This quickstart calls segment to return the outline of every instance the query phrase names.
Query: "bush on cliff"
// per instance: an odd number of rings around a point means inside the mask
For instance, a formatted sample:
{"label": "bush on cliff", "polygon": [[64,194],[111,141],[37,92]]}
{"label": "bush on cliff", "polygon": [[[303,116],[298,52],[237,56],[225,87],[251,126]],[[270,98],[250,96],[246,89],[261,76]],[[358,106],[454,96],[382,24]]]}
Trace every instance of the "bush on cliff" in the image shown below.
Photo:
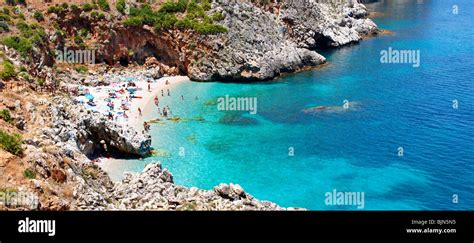
{"label": "bush on cliff", "polygon": [[36,178],[36,172],[30,169],[25,169],[23,173],[23,176],[28,179],[32,179]]}
{"label": "bush on cliff", "polygon": [[9,36],[4,38],[1,42],[8,47],[12,48],[16,50],[20,53],[22,57],[26,57],[28,54],[32,49],[32,45],[31,41],[27,38],[20,36]]}
{"label": "bush on cliff", "polygon": [[13,154],[18,156],[23,154],[22,141],[22,136],[18,134],[14,134],[12,135],[2,130],[0,130],[0,147],[5,150]]}
{"label": "bush on cliff", "polygon": [[97,5],[93,4],[85,3],[86,4],[82,5],[82,10],[86,12],[89,12],[94,9],[97,9]]}
{"label": "bush on cliff", "polygon": [[63,13],[65,10],[63,7],[59,6],[51,6],[47,9],[47,13],[50,14],[52,13],[59,14]]}
{"label": "bush on cliff", "polygon": [[8,123],[12,123],[13,121],[13,119],[11,115],[9,110],[8,109],[4,109],[0,111],[0,118],[3,120]]}
{"label": "bush on cliff", "polygon": [[123,14],[125,14],[125,9],[126,7],[125,0],[118,0],[116,4],[116,7],[117,11]]}
{"label": "bush on cliff", "polygon": [[185,12],[188,4],[188,0],[178,0],[177,2],[171,1],[173,0],[169,0],[162,4],[162,5],[159,10],[161,12],[166,12],[170,13],[179,12]]}
{"label": "bush on cliff", "polygon": [[101,10],[102,9],[104,11],[109,11],[110,9],[110,7],[107,1],[108,0],[98,0],[98,2],[97,2]]}
{"label": "bush on cliff", "polygon": [[35,11],[34,15],[32,16],[39,22],[40,22],[44,20],[44,18],[43,14],[39,11]]}
{"label": "bush on cliff", "polygon": [[2,64],[3,68],[0,72],[0,78],[4,80],[7,79],[9,79],[15,77],[16,74],[14,66],[12,62],[8,60],[4,60]]}
{"label": "bush on cliff", "polygon": [[129,18],[124,21],[124,26],[128,27],[133,26],[142,26],[143,24],[143,17],[138,16],[134,16]]}
{"label": "bush on cliff", "polygon": [[175,24],[178,20],[174,14],[164,13],[158,13],[158,15],[155,21],[155,22],[154,26],[156,30],[167,29],[171,29]]}

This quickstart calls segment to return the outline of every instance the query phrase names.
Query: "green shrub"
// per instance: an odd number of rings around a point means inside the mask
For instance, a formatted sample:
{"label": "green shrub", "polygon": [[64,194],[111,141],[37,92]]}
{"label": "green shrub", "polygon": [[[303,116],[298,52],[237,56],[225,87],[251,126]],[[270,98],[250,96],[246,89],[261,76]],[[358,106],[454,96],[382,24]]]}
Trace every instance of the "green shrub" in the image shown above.
{"label": "green shrub", "polygon": [[31,76],[26,72],[21,72],[20,71],[19,76],[23,78],[24,80],[29,81],[31,80]]}
{"label": "green shrub", "polygon": [[32,179],[36,178],[36,174],[33,170],[29,169],[25,169],[23,173],[24,177],[28,179]]}
{"label": "green shrub", "polygon": [[75,70],[79,73],[86,73],[88,70],[87,66],[81,65],[76,67],[75,66]]}
{"label": "green shrub", "polygon": [[23,57],[26,57],[32,49],[32,44],[30,40],[24,37],[20,36],[7,36],[9,37],[5,37],[2,41],[2,45],[3,44],[18,51]]}
{"label": "green shrub", "polygon": [[16,74],[15,69],[13,63],[8,60],[4,60],[3,63],[3,70],[0,71],[0,78],[5,80],[6,79],[12,78],[15,77]]}
{"label": "green shrub", "polygon": [[64,2],[65,3],[62,3],[61,7],[65,10],[67,10],[69,7],[68,3]]}
{"label": "green shrub", "polygon": [[6,7],[3,8],[3,13],[7,15],[11,14],[10,13],[10,10]]}
{"label": "green shrub", "polygon": [[202,7],[204,11],[209,11],[211,9],[211,5],[209,1],[207,0],[203,0],[201,4]]}
{"label": "green shrub", "polygon": [[3,13],[0,13],[0,21],[4,21],[8,22],[11,21],[11,17],[7,14]]}
{"label": "green shrub", "polygon": [[37,80],[37,84],[40,86],[43,86],[45,82],[45,80],[40,78]]}
{"label": "green shrub", "polygon": [[99,13],[98,18],[101,19],[105,19],[106,17],[104,13]]}
{"label": "green shrub", "polygon": [[110,9],[109,2],[108,4],[107,0],[98,0],[98,4],[101,10],[102,9],[104,11],[109,11]]}
{"label": "green shrub", "polygon": [[97,11],[92,11],[94,12],[91,12],[90,16],[93,18],[98,18],[99,14]]}
{"label": "green shrub", "polygon": [[0,118],[6,122],[11,123],[13,122],[13,118],[12,118],[9,110],[7,109],[2,109],[4,110],[0,110]]}
{"label": "green shrub", "polygon": [[44,20],[44,18],[43,14],[39,11],[35,11],[34,15],[32,16],[39,22],[40,22]]}
{"label": "green shrub", "polygon": [[50,13],[48,14],[52,13],[59,14],[63,13],[65,9],[63,7],[59,6],[50,6],[47,11],[47,13]]}
{"label": "green shrub", "polygon": [[84,44],[84,41],[80,35],[76,35],[74,38],[74,42],[78,45],[80,45]]}
{"label": "green shrub", "polygon": [[173,27],[178,20],[177,19],[175,15],[173,14],[163,12],[159,12],[155,21],[154,26],[156,30],[167,29],[169,29]]}
{"label": "green shrub", "polygon": [[186,0],[178,0],[177,2],[171,1],[173,0],[169,0],[162,4],[162,5],[159,10],[161,12],[166,12],[170,13],[179,12],[185,12],[188,4],[188,1]]}
{"label": "green shrub", "polygon": [[124,22],[124,24],[126,27],[133,26],[142,26],[143,24],[143,17],[138,16],[134,16],[134,17],[127,18]]}
{"label": "green shrub", "polygon": [[70,5],[72,11],[77,11],[81,9],[77,6],[78,5],[73,4],[71,4],[71,7]]}
{"label": "green shrub", "polygon": [[4,131],[0,130],[0,147],[5,150],[15,155],[22,155],[23,153],[22,142],[23,144],[21,135],[17,134],[12,135]]}
{"label": "green shrub", "polygon": [[123,14],[125,14],[125,9],[126,7],[125,0],[118,0],[116,4],[116,7],[117,11],[118,11]]}
{"label": "green shrub", "polygon": [[95,6],[97,5],[87,3],[83,5],[82,6],[82,10],[86,12],[88,12],[96,8]]}
{"label": "green shrub", "polygon": [[216,12],[212,14],[212,19],[215,21],[220,21],[224,19],[226,17],[220,12]]}
{"label": "green shrub", "polygon": [[194,27],[197,23],[196,21],[187,17],[184,18],[176,22],[175,26],[180,29],[182,30],[187,29],[193,29]]}
{"label": "green shrub", "polygon": [[214,34],[223,33],[227,32],[227,29],[224,27],[223,26],[214,24],[206,23],[202,22],[204,23],[200,23],[194,26],[194,30],[201,34]]}
{"label": "green shrub", "polygon": [[0,33],[3,32],[9,32],[10,29],[9,28],[8,24],[4,21],[0,21]]}

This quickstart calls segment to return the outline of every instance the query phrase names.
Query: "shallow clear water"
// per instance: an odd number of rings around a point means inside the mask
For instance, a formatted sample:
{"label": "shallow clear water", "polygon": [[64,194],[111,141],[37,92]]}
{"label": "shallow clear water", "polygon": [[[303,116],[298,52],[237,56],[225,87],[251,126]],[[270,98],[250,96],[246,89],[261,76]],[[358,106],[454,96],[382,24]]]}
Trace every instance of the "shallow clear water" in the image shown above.
{"label": "shallow clear water", "polygon": [[[365,192],[365,209],[408,210],[444,209],[453,210],[474,209],[474,100],[471,96],[474,92],[474,18],[472,14],[474,7],[470,0],[451,0],[414,1],[406,0],[369,4],[368,8],[384,14],[374,19],[381,29],[394,30],[395,34],[365,40],[359,44],[323,53],[328,59],[329,65],[312,71],[289,75],[272,82],[252,84],[236,84],[184,82],[172,89],[172,96],[161,99],[161,104],[170,105],[173,115],[183,118],[180,122],[167,121],[161,124],[152,124],[153,146],[160,155],[142,160],[128,160],[115,163],[111,175],[116,178],[124,171],[141,171],[146,164],[158,160],[171,171],[177,184],[209,189],[220,183],[238,183],[248,192],[258,198],[275,202],[283,206],[295,206],[318,210],[356,209],[352,206],[325,206],[325,193],[333,190]],[[217,110],[215,102],[217,98],[225,95],[257,98],[258,108],[256,116],[245,112],[225,112]],[[409,64],[380,64],[380,51],[389,49],[421,50],[421,66],[415,69]],[[335,112],[303,112],[313,106],[332,106]],[[155,106],[151,103],[146,112],[147,118],[156,118]],[[340,109],[345,99],[352,102],[348,110]],[[452,15],[453,4],[459,5],[459,15]],[[404,157],[398,157],[398,147],[404,147]],[[459,196],[459,204],[452,203],[453,193]],[[452,100],[459,100],[459,109],[453,109]],[[294,156],[289,156],[289,147],[294,147]],[[184,95],[185,101],[181,101],[180,95]],[[184,157],[180,151],[184,147]]]}

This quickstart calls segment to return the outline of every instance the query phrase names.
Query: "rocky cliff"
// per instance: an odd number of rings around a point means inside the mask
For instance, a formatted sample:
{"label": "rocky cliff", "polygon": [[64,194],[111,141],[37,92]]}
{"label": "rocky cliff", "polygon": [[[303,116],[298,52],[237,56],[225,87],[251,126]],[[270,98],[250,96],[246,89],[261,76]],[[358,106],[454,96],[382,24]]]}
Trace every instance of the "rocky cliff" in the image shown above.
{"label": "rocky cliff", "polygon": [[[188,75],[191,79],[201,81],[237,81],[241,82],[273,79],[283,73],[294,72],[306,67],[315,66],[325,62],[325,58],[316,51],[343,46],[360,41],[364,37],[379,33],[376,25],[369,19],[365,6],[353,0],[337,1],[297,0],[254,1],[246,0],[214,0],[204,14],[206,18],[215,14],[221,16],[213,21],[227,30],[220,33],[210,33],[204,34],[192,29],[185,29],[174,26],[159,29],[146,24],[129,26],[123,23],[131,17],[115,11],[103,12],[103,17],[97,17],[97,12],[85,12],[77,8],[66,8],[45,14],[44,26],[46,35],[39,46],[33,48],[32,65],[35,73],[44,66],[52,65],[56,62],[53,50],[80,50],[87,49],[95,51],[95,62],[126,66],[131,63],[144,64],[148,58],[154,57],[165,73]],[[178,13],[176,18],[183,18],[184,13]],[[139,10],[140,4],[131,4]]]}
{"label": "rocky cliff", "polygon": [[284,72],[294,72],[306,66],[314,66],[325,62],[325,58],[315,51],[322,49],[341,46],[360,41],[364,36],[378,33],[377,27],[367,16],[367,12],[364,5],[355,2],[343,4],[317,3],[319,1],[295,0],[278,1],[272,4],[258,5],[244,1],[218,0],[213,5],[212,11],[223,12],[225,16],[221,23],[228,28],[229,32],[208,38],[206,42],[209,49],[208,53],[188,67],[188,74],[192,79],[204,81],[211,80],[236,80],[240,81],[251,80],[264,80],[271,79]]}
{"label": "rocky cliff", "polygon": [[[122,181],[116,183],[102,194],[92,190],[82,182],[74,193],[77,197],[75,207],[82,210],[95,210],[99,209],[118,210],[213,210],[285,210],[272,202],[258,200],[243,190],[239,185],[233,184],[221,184],[217,186],[212,190],[204,190],[193,187],[189,188],[174,184],[172,174],[164,168],[163,170],[159,163],[151,163],[144,168],[143,172],[134,174],[126,173]],[[299,210],[295,208],[287,208],[290,210]]]}

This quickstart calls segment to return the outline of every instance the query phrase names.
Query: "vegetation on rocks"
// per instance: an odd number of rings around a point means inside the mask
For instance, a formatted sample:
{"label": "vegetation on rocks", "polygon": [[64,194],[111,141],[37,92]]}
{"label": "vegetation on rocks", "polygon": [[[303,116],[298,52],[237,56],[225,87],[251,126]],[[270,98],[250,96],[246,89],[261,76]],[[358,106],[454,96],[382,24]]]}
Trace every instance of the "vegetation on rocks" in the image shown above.
{"label": "vegetation on rocks", "polygon": [[39,22],[40,22],[44,20],[44,18],[43,14],[39,11],[35,11],[34,15],[32,16]]}
{"label": "vegetation on rocks", "polygon": [[4,110],[0,110],[0,119],[4,120],[5,122],[12,123],[13,121],[13,119],[11,115],[9,110],[7,109],[2,109]]}
{"label": "vegetation on rocks", "polygon": [[125,10],[126,6],[125,0],[118,0],[116,4],[116,7],[117,11],[123,14],[125,14]]}
{"label": "vegetation on rocks", "polygon": [[28,179],[32,179],[36,178],[36,174],[33,170],[29,169],[25,169],[23,173],[24,177]]}
{"label": "vegetation on rocks", "polygon": [[13,154],[18,156],[23,154],[22,142],[22,138],[21,135],[17,134],[10,134],[2,130],[0,130],[0,148],[1,148]]}
{"label": "vegetation on rocks", "polygon": [[[220,21],[225,17],[220,13],[213,14],[212,18],[206,15],[205,11],[210,10],[211,6],[208,0],[197,1],[195,0],[179,0],[176,2],[172,1],[168,1],[163,4],[158,11],[154,11],[149,4],[144,4],[138,8],[130,8],[130,17],[124,21],[124,26],[141,26],[145,24],[152,26],[158,31],[168,29],[175,27],[182,30],[191,29],[201,34],[215,34],[227,32],[227,29],[223,26],[214,23],[214,21]],[[185,13],[186,15],[179,20],[176,13]],[[121,4],[119,12],[123,9]]]}
{"label": "vegetation on rocks", "polygon": [[7,79],[15,77],[16,74],[14,66],[12,62],[8,60],[4,60],[2,64],[3,64],[3,68],[4,69],[0,70],[0,78],[3,79]]}

